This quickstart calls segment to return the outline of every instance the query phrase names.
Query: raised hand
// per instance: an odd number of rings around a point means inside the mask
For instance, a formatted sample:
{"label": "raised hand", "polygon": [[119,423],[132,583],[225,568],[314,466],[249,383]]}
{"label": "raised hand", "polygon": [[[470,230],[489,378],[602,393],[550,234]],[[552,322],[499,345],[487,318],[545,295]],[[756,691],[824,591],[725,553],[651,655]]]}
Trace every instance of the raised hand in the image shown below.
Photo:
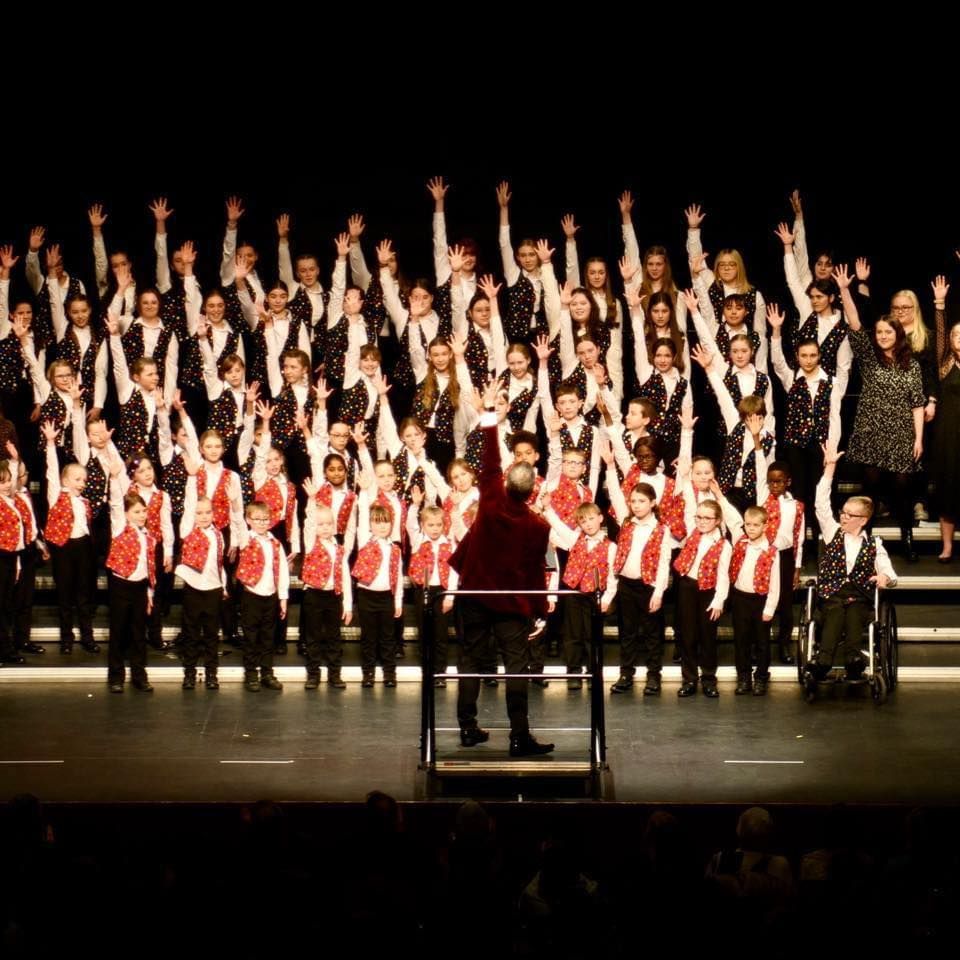
{"label": "raised hand", "polygon": [[554,248],[549,247],[548,242],[544,239],[539,239],[536,244],[537,254],[541,264],[545,264],[550,263],[552,256],[555,252]]}
{"label": "raised hand", "polygon": [[36,226],[30,229],[28,245],[29,252],[38,252],[44,243],[45,237],[45,228],[42,226]]}
{"label": "raised hand", "polygon": [[692,204],[683,211],[687,221],[688,229],[698,229],[705,216],[699,204]]}
{"label": "raised hand", "polygon": [[502,209],[508,208],[512,195],[508,181],[503,181],[496,187],[496,194],[498,206]]}
{"label": "raised hand", "polygon": [[420,486],[415,484],[410,489],[410,494],[413,505],[418,509],[425,499],[424,492]]}
{"label": "raised hand", "polygon": [[795,241],[795,237],[785,222],[781,222],[774,231],[785,247],[789,247],[793,245]]}
{"label": "raised hand", "polygon": [[464,357],[467,344],[467,337],[459,336],[455,334],[450,337],[450,346],[456,361],[461,361]]}
{"label": "raised hand", "polygon": [[357,483],[361,490],[368,490],[372,488],[374,481],[374,479],[368,471],[361,471],[357,478]]}
{"label": "raised hand", "polygon": [[116,336],[120,334],[120,325],[119,316],[111,311],[107,315],[105,323],[109,336]]}
{"label": "raised hand", "polygon": [[708,370],[712,361],[713,353],[707,350],[701,345],[697,344],[690,352],[691,358],[701,366],[704,370]]}
{"label": "raised hand", "polygon": [[259,416],[266,426],[273,414],[274,408],[268,401],[264,400],[265,401],[257,401],[255,405],[255,413]]}
{"label": "raised hand", "polygon": [[328,388],[326,379],[321,376],[316,382],[315,387],[317,400],[325,403],[328,398],[335,392],[333,388]]}
{"label": "raised hand", "polygon": [[572,283],[570,280],[566,280],[560,288],[560,300],[562,308],[569,308],[572,301],[572,296],[574,288]]}
{"label": "raised hand", "polygon": [[852,280],[848,272],[848,268],[846,264],[840,264],[835,267],[832,274],[834,280],[837,284],[841,291],[850,287]]}
{"label": "raised hand", "polygon": [[561,225],[565,236],[567,240],[571,240],[575,238],[575,234],[579,231],[580,227],[575,224],[575,220],[573,214],[566,214],[561,220]]}
{"label": "raised hand", "polygon": [[245,401],[250,404],[255,404],[259,398],[260,392],[260,381],[251,381],[246,387],[244,393]]}
{"label": "raised hand", "polygon": [[288,239],[290,230],[290,217],[288,213],[281,213],[275,222],[279,240],[283,240]]}
{"label": "raised hand", "polygon": [[546,418],[546,421],[548,429],[551,434],[559,433],[563,425],[563,421],[558,410],[555,409],[553,414]]}
{"label": "raised hand", "polygon": [[78,407],[82,405],[82,395],[83,391],[78,383],[75,380],[71,385],[68,391],[74,406]]}
{"label": "raised hand", "polygon": [[706,262],[709,255],[705,250],[699,254],[693,257],[688,261],[690,271],[692,276],[696,277],[706,269]]}
{"label": "raised hand", "polygon": [[245,211],[241,197],[236,196],[230,196],[225,203],[228,226],[235,228],[238,221],[244,215]]}
{"label": "raised hand", "polygon": [[496,284],[492,274],[488,274],[478,279],[478,287],[487,297],[493,308],[496,304],[498,294],[503,284]]}
{"label": "raised hand", "polygon": [[338,259],[346,259],[349,252],[349,247],[350,241],[348,233],[342,231],[335,239],[335,243]]}
{"label": "raised hand", "polygon": [[427,182],[427,188],[434,200],[438,211],[443,210],[443,202],[449,186],[445,184],[442,177],[435,177]]}
{"label": "raised hand", "polygon": [[351,243],[359,242],[360,237],[365,230],[365,226],[362,215],[358,214],[353,214],[348,219],[348,232]]}
{"label": "raised hand", "polygon": [[245,281],[250,272],[250,270],[244,258],[243,259],[238,253],[235,258],[235,282],[238,287]]}
{"label": "raised hand", "polygon": [[796,219],[803,219],[803,212],[800,194],[798,189],[795,189],[791,194],[789,199]]}
{"label": "raised hand", "polygon": [[11,330],[15,338],[22,343],[30,336],[30,321],[16,314],[11,322]]}
{"label": "raised hand", "polygon": [[168,202],[166,198],[161,197],[154,200],[148,207],[153,214],[157,225],[165,224],[166,220],[176,211],[167,207]]}
{"label": "raised hand", "polygon": [[55,422],[51,420],[44,420],[40,425],[40,430],[42,435],[46,441],[55,443],[59,431]]}
{"label": "raised hand", "polygon": [[634,200],[631,191],[625,189],[618,199],[618,205],[624,223],[629,222],[632,212],[632,208],[634,204]]}
{"label": "raised hand", "polygon": [[351,429],[351,437],[359,449],[367,445],[368,435],[366,427],[363,421],[357,421]]}
{"label": "raised hand", "polygon": [[935,303],[941,303],[945,302],[950,286],[943,275],[938,275],[931,284]]}
{"label": "raised hand", "polygon": [[766,317],[767,322],[776,332],[782,327],[785,321],[785,315],[779,309],[776,303],[767,304]]}
{"label": "raised hand", "polygon": [[310,422],[306,412],[304,409],[298,409],[294,419],[295,426],[302,432],[309,435],[310,429]]}
{"label": "raised hand", "polygon": [[87,213],[88,219],[93,230],[94,234],[98,234],[101,230],[108,217],[103,211],[103,204],[94,204],[88,209]]}
{"label": "raised hand", "polygon": [[376,373],[372,379],[375,388],[378,394],[381,398],[386,396],[392,387],[388,382],[387,378],[381,373]]}
{"label": "raised hand", "polygon": [[821,449],[823,453],[824,463],[824,467],[833,466],[844,456],[844,452],[834,449],[826,444],[821,444]]}
{"label": "raised hand", "polygon": [[625,284],[629,284],[640,268],[640,264],[631,260],[624,256],[619,261],[619,268],[621,276]]}
{"label": "raised hand", "polygon": [[122,295],[133,283],[133,278],[129,266],[123,265],[114,268],[114,273],[117,284],[118,290]]}
{"label": "raised hand", "polygon": [[748,414],[744,422],[748,431],[753,438],[758,438],[763,429],[765,419],[763,415],[756,413],[754,414]]}
{"label": "raised hand", "polygon": [[679,419],[682,431],[693,431],[698,418],[693,415],[692,408],[690,409],[682,407],[680,412]]}
{"label": "raised hand", "polygon": [[61,265],[61,258],[59,244],[52,244],[46,251],[45,259],[48,275],[54,276],[58,267]]}
{"label": "raised hand", "polygon": [[858,257],[855,262],[855,271],[858,281],[865,284],[868,281],[871,274],[871,268],[868,259],[864,257]]}
{"label": "raised hand", "polygon": [[642,297],[641,291],[637,288],[627,287],[625,293],[628,304],[631,311],[635,311],[639,309],[641,305]]}
{"label": "raised hand", "polygon": [[494,377],[489,377],[483,393],[483,402],[485,407],[491,407],[495,406],[498,394],[501,388],[499,380]]}
{"label": "raised hand", "polygon": [[181,259],[184,265],[186,274],[192,274],[194,264],[196,260],[196,250],[193,242],[188,240],[183,243],[177,252]]}
{"label": "raised hand", "polygon": [[685,289],[682,294],[685,303],[686,303],[688,310],[691,314],[695,313],[699,311],[699,304],[696,294],[690,289]]}
{"label": "raised hand", "polygon": [[461,272],[463,265],[463,247],[458,244],[448,248],[448,259],[451,271],[454,274]]}
{"label": "raised hand", "polygon": [[18,261],[20,257],[14,256],[12,245],[7,245],[0,248],[0,269],[9,275],[9,272]]}
{"label": "raised hand", "polygon": [[394,255],[391,241],[387,240],[383,240],[376,248],[379,265],[384,268],[389,264]]}
{"label": "raised hand", "polygon": [[547,335],[540,335],[535,342],[534,346],[537,357],[542,363],[546,363],[550,355],[554,353],[554,349],[550,347]]}
{"label": "raised hand", "polygon": [[175,390],[171,400],[171,405],[178,413],[183,414],[186,410],[186,404],[182,398],[181,389]]}

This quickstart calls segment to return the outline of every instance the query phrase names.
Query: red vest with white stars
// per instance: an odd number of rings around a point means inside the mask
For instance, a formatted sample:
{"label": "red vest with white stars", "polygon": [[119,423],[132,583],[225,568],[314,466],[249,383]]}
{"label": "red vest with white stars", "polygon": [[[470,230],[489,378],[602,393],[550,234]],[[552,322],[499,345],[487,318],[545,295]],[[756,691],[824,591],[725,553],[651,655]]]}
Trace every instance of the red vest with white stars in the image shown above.
{"label": "red vest with white stars", "polygon": [[304,559],[302,567],[301,578],[305,584],[313,588],[321,590],[325,589],[332,572],[334,580],[334,593],[341,596],[343,590],[343,578],[342,574],[344,550],[343,546],[337,542],[335,549],[335,558],[332,562],[330,556],[324,543],[318,539],[310,553]]}
{"label": "red vest with white stars", "polygon": [[[356,498],[356,494],[352,491],[348,491],[336,516],[336,530],[338,535],[343,536],[346,531]],[[331,508],[333,501],[333,487],[328,483],[324,483],[317,492],[315,499],[318,504]]]}
{"label": "red vest with white stars", "polygon": [[147,498],[141,492],[141,496],[147,499],[147,515],[145,523],[148,531],[156,542],[162,542],[162,525],[161,518],[164,499],[164,495],[162,491],[156,490]]}
{"label": "red vest with white stars", "polygon": [[[258,539],[251,536],[247,546],[241,550],[236,576],[241,583],[251,588],[257,585],[263,574],[265,564],[264,551]],[[278,590],[279,582],[280,544],[271,534],[266,534],[267,538],[272,542],[272,549],[273,559],[272,566],[274,593]]]}
{"label": "red vest with white stars", "polygon": [[[411,556],[408,574],[411,580],[418,586],[423,587],[432,576],[434,560],[434,542],[427,540],[421,546],[418,551]],[[450,568],[449,561],[451,550],[449,542],[441,542],[437,551],[437,563],[440,582],[444,590],[448,589]]]}
{"label": "red vest with white stars", "polygon": [[[709,591],[715,588],[717,581],[719,564],[725,540],[721,538],[708,549],[701,561],[698,572],[698,590],[703,591]],[[692,567],[696,556],[701,536],[700,531],[695,531],[688,539],[674,563],[674,570],[685,577]]]}
{"label": "red vest with white stars", "polygon": [[[57,546],[64,546],[71,537],[74,521],[73,505],[71,496],[63,490],[49,512],[44,532],[44,536],[47,541]],[[88,530],[92,520],[92,512],[89,502],[83,500],[87,515]]]}
{"label": "red vest with white stars", "polygon": [[[760,595],[766,595],[769,591],[771,571],[774,560],[779,552],[771,545],[758,557],[755,567],[753,582],[753,593]],[[738,540],[733,549],[730,565],[729,577],[731,584],[735,583],[742,567],[745,557],[749,539],[745,534]]]}
{"label": "red vest with white stars", "polygon": [[224,467],[220,478],[212,495],[207,493],[207,475],[205,465],[197,474],[197,488],[198,498],[208,496],[211,500],[214,524],[220,531],[229,526],[230,518],[229,484],[231,471]]}
{"label": "red vest with white stars", "polygon": [[[641,580],[649,586],[655,586],[657,577],[661,548],[666,527],[659,523],[648,538],[641,555]],[[629,521],[622,526],[618,539],[617,550],[614,563],[614,571],[619,575],[629,556],[637,526],[635,522]]]}
{"label": "red vest with white stars", "polygon": [[[139,561],[142,542],[140,536],[133,526],[127,524],[123,531],[112,540],[106,563],[106,567],[125,579],[129,579],[136,568]],[[152,589],[156,583],[155,556],[156,540],[146,532],[146,558],[149,585]]]}
{"label": "red vest with white stars", "polygon": [[550,495],[551,506],[563,522],[573,530],[576,526],[574,515],[576,508],[583,503],[592,502],[593,498],[590,488],[577,483],[564,475],[561,475],[556,488]]}
{"label": "red vest with white stars", "polygon": [[265,503],[270,511],[270,521],[271,527],[275,526],[283,519],[285,523],[286,534],[288,542],[292,536],[293,522],[296,506],[296,486],[287,480],[286,487],[286,504],[284,508],[282,491],[276,478],[271,478],[255,493],[255,501]]}
{"label": "red vest with white stars", "polygon": [[[779,498],[769,494],[764,506],[767,512],[767,522],[764,534],[772,545],[779,531],[781,520],[781,508]],[[793,501],[796,507],[794,525],[792,535],[792,546],[795,553],[798,548],[803,527],[804,505],[801,501]]]}
{"label": "red vest with white stars", "polygon": [[[564,584],[571,589],[576,589],[584,593],[592,593],[597,589],[604,590],[607,584],[609,548],[611,541],[605,537],[593,549],[588,549],[586,536],[581,534],[569,554],[563,578]],[[595,582],[595,570],[599,579],[599,587]]]}
{"label": "red vest with white stars", "polygon": [[[0,551],[11,553],[17,551],[21,533],[24,525],[21,513],[15,506],[10,506],[5,499],[0,498]],[[24,543],[29,543],[24,532]]]}
{"label": "red vest with white stars", "polygon": [[20,491],[14,497],[14,504],[21,517],[24,527],[24,542],[26,546],[34,541],[36,537],[31,509],[31,504],[29,500],[29,493],[26,491]]}
{"label": "red vest with white stars", "polygon": [[[358,553],[351,572],[353,577],[364,586],[369,586],[377,576],[383,557],[381,544],[376,540],[371,539]],[[391,553],[389,563],[389,580],[391,592],[395,592],[398,580],[401,556],[399,547],[395,544],[391,544]]]}
{"label": "red vest with white stars", "polygon": [[[210,543],[205,531],[200,528],[196,527],[182,542],[181,563],[201,573],[206,565]],[[217,568],[219,574],[223,564],[223,537],[215,525],[211,525],[216,537],[217,551]]]}

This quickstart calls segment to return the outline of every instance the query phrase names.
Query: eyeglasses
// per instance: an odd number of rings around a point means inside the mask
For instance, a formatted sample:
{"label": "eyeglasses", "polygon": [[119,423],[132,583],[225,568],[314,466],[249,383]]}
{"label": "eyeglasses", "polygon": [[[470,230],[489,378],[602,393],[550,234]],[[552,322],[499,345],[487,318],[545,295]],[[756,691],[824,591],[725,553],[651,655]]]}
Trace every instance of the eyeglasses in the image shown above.
{"label": "eyeglasses", "polygon": [[844,509],[840,509],[840,517],[846,517],[852,519],[860,518],[861,519],[868,519],[867,515],[851,513]]}
{"label": "eyeglasses", "polygon": [[269,524],[271,518],[267,517],[250,517],[248,522],[255,523],[264,523]]}
{"label": "eyeglasses", "polygon": [[695,515],[695,521],[711,521],[719,519],[714,516],[710,515]]}
{"label": "eyeglasses", "polygon": [[562,462],[564,464],[571,464],[584,465],[584,461],[576,459],[563,459]]}
{"label": "eyeglasses", "polygon": [[914,307],[911,303],[907,305],[893,305],[891,308],[892,312],[897,313],[901,313],[913,311]]}

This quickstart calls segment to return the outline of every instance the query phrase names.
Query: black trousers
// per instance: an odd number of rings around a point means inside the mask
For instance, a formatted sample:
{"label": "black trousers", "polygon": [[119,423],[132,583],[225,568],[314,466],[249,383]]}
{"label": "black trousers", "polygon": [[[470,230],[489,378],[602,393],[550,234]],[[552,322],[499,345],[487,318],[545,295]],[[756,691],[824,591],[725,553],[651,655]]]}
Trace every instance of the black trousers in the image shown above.
{"label": "black trousers", "polygon": [[823,473],[823,460],[822,451],[818,443],[811,443],[804,447],[798,447],[785,444],[780,447],[781,455],[789,465],[791,473],[791,490],[795,498],[804,504],[804,522],[806,529],[813,531],[815,545],[819,528],[815,512],[815,493],[816,487]]}
{"label": "black trousers", "polygon": [[394,594],[391,590],[380,591],[370,590],[358,585],[356,592],[356,606],[361,628],[361,665],[364,673],[373,673],[378,661],[382,664],[385,677],[396,674],[396,642],[394,624]]}
{"label": "black trousers", "polygon": [[147,613],[148,581],[128,581],[109,572],[109,600],[110,616],[108,658],[108,682],[123,682],[125,674],[125,659],[130,661],[131,676],[134,681],[146,680],[146,655],[145,630]]}
{"label": "black trousers", "polygon": [[682,681],[686,683],[696,683],[699,669],[702,680],[709,683],[715,682],[717,665],[717,622],[710,619],[707,609],[712,602],[715,590],[699,591],[697,580],[684,576],[677,579],[675,628],[680,649]]}
{"label": "black trousers", "polygon": [[18,552],[12,552],[0,551],[0,656],[11,656],[14,652],[14,600],[17,576]]}
{"label": "black trousers", "polygon": [[593,598],[592,594],[567,595],[563,597],[563,648],[564,660],[568,673],[580,674],[584,667],[590,668],[589,649],[591,634],[591,629]]}
{"label": "black trousers", "polygon": [[321,590],[305,587],[302,596],[300,621],[306,650],[306,669],[308,674],[318,674],[322,666],[339,671],[342,665],[342,645],[341,620],[343,609],[342,597],[333,591]]}
{"label": "black trousers", "polygon": [[78,611],[81,636],[84,641],[93,641],[93,620],[95,612],[94,591],[96,584],[96,568],[91,538],[86,536],[68,540],[62,547],[50,546],[57,595],[61,643],[73,642],[73,617],[74,607]]}
{"label": "black trousers", "polygon": [[770,623],[762,620],[763,611],[767,598],[765,594],[747,593],[732,587],[730,608],[733,625],[735,652],[735,660],[738,679],[749,679],[752,671],[752,651],[756,650],[757,658],[756,675],[757,679],[768,679],[770,659]]}
{"label": "black trousers", "polygon": [[[421,662],[423,662],[424,643],[432,643],[434,675],[446,673],[448,662],[448,637],[451,618],[450,614],[442,612],[442,601],[436,599],[443,589],[440,585],[427,588],[426,601],[424,588],[415,586],[414,591],[414,598],[421,652]],[[424,612],[425,602],[430,604],[433,612],[433,630],[431,636],[424,638]]]}
{"label": "black trousers", "polygon": [[[507,673],[518,674],[525,672],[529,658],[528,638],[531,628],[531,619],[518,614],[493,611],[477,599],[463,596],[460,601],[464,634],[458,670],[463,673],[476,673],[490,636],[494,638],[503,658]],[[523,737],[529,734],[527,693],[529,681],[522,679],[506,680],[506,703],[512,737]],[[477,700],[479,692],[479,679],[465,679],[459,681],[457,711],[460,729],[477,727]]]}
{"label": "black trousers", "polygon": [[664,620],[662,609],[650,614],[649,605],[655,589],[639,579],[632,579],[621,576],[618,581],[617,603],[621,646],[621,676],[633,677],[638,666],[644,663],[648,674],[659,675],[662,671]]}
{"label": "black trousers", "polygon": [[261,596],[244,587],[240,602],[240,618],[244,636],[242,651],[244,669],[248,673],[255,673],[259,670],[262,675],[270,675],[273,671],[273,642],[275,622],[279,617],[279,601],[276,593],[266,596]]}
{"label": "black trousers", "polygon": [[228,597],[222,600],[220,608],[220,623],[225,643],[237,635],[240,618],[239,608],[244,587],[237,581],[235,576],[239,558],[231,562],[228,557],[231,548],[230,537],[230,529],[229,524],[220,531],[223,539],[223,563],[226,573]]}
{"label": "black trousers", "polygon": [[780,590],[777,611],[778,620],[777,639],[779,644],[788,649],[792,641],[794,618],[793,614],[794,596],[795,553],[792,546],[779,551],[780,583]]}
{"label": "black trousers", "polygon": [[172,572],[166,573],[163,568],[163,544],[158,540],[155,546],[155,559],[156,583],[152,610],[147,619],[147,631],[150,644],[156,647],[161,646],[163,625],[169,614],[170,598],[172,592],[174,577]]}
{"label": "black trousers", "polygon": [[837,663],[849,665],[859,660],[863,641],[863,631],[872,614],[871,608],[861,591],[850,584],[845,584],[838,593],[823,601],[820,612],[821,619],[820,650],[817,659],[822,671]]}
{"label": "black trousers", "polygon": [[185,670],[194,670],[202,658],[207,676],[216,675],[218,667],[219,625],[222,591],[219,587],[209,590],[198,590],[184,583],[182,596],[183,618],[182,643],[182,657]]}
{"label": "black trousers", "polygon": [[13,631],[15,648],[20,649],[30,642],[32,617],[37,569],[40,557],[38,547],[33,542],[21,553],[21,574],[16,584],[14,594],[14,624]]}
{"label": "black trousers", "polygon": [[427,440],[425,446],[426,453],[429,459],[433,460],[441,474],[445,474],[448,465],[456,456],[455,445],[451,442],[445,442],[439,439],[435,429],[427,427]]}

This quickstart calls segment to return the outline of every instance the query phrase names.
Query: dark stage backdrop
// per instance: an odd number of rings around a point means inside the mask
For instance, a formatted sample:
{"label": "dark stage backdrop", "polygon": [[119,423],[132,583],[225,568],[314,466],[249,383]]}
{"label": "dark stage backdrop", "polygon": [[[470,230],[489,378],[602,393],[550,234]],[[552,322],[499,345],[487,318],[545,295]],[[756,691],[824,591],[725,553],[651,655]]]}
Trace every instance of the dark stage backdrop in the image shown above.
{"label": "dark stage backdrop", "polygon": [[[205,288],[216,283],[226,195],[241,194],[248,208],[239,235],[254,242],[261,254],[261,277],[276,275],[276,215],[287,210],[292,216],[292,249],[318,252],[326,287],[335,255],[332,239],[352,212],[361,212],[369,224],[363,239],[369,265],[375,263],[374,243],[385,235],[393,240],[407,276],[432,276],[431,200],[424,186],[428,178],[441,173],[451,185],[447,198],[448,237],[471,236],[480,243],[482,268],[501,274],[494,186],[503,177],[512,183],[512,238],[547,236],[563,256],[562,214],[573,212],[582,228],[578,236],[581,260],[596,253],[614,260],[622,254],[617,196],[625,188],[635,193],[634,221],[641,246],[662,242],[670,251],[678,283],[689,283],[684,252],[684,206],[699,201],[707,212],[702,232],[708,253],[733,245],[743,252],[750,277],[770,300],[791,303],[783,278],[780,242],[771,233],[779,220],[793,219],[787,195],[796,186],[803,194],[811,254],[827,245],[840,263],[867,255],[873,267],[872,289],[881,300],[902,286],[915,288],[930,319],[929,282],[937,272],[960,273],[953,249],[960,245],[960,203],[948,159],[922,155],[905,140],[891,142],[876,134],[848,144],[800,142],[780,135],[740,142],[731,132],[684,148],[676,127],[655,140],[611,140],[605,147],[584,128],[572,124],[548,150],[520,149],[514,136],[419,137],[399,130],[385,135],[320,128],[305,151],[290,137],[237,139],[235,129],[210,127],[205,136],[156,138],[146,130],[116,150],[9,157],[0,209],[0,243],[12,243],[22,259],[30,225],[45,224],[50,242],[61,242],[68,270],[92,281],[91,242],[85,211],[90,202],[103,202],[110,217],[105,229],[109,251],[123,245],[133,256],[141,284],[153,281],[151,198],[165,194],[177,212],[168,223],[171,251],[186,238],[199,244],[198,273]],[[14,272],[14,294],[25,292],[21,261]]]}

